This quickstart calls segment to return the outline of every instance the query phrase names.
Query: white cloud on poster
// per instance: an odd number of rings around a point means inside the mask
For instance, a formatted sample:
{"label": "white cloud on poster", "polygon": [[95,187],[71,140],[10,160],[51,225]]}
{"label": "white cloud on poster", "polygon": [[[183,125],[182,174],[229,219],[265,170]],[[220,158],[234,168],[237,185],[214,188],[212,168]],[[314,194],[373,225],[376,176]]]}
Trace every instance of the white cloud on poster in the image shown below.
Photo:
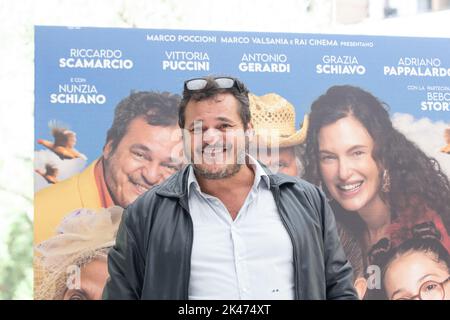
{"label": "white cloud on poster", "polygon": [[[60,181],[68,178],[82,171],[87,163],[86,159],[79,158],[73,159],[67,159],[63,160],[58,157],[55,153],[49,150],[42,150],[38,151],[35,151],[35,163],[34,161],[35,168],[40,170],[45,171],[45,164],[52,164],[58,168],[58,174],[57,179]],[[35,172],[35,192],[36,192],[50,184],[41,176]]]}
{"label": "white cloud on poster", "polygon": [[429,156],[435,158],[439,163],[443,171],[450,177],[450,155],[440,152],[441,148],[446,145],[444,138],[444,132],[446,128],[450,127],[450,124],[443,121],[438,121],[434,122],[427,118],[426,117],[418,119],[409,114],[396,113],[392,116],[392,120],[394,127],[404,134],[408,139],[412,141]]}

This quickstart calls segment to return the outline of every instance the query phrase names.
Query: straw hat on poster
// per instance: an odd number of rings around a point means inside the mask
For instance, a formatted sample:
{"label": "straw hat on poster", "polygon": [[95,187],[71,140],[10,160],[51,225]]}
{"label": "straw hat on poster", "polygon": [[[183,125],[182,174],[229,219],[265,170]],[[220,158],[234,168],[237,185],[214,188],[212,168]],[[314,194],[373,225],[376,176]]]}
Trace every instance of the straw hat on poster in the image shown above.
{"label": "straw hat on poster", "polygon": [[275,93],[270,93],[260,96],[250,93],[249,96],[251,117],[256,137],[270,147],[274,147],[278,146],[279,148],[295,146],[301,144],[305,141],[309,123],[309,119],[307,114],[305,114],[301,128],[297,130],[295,124],[295,109],[293,105],[281,96]]}

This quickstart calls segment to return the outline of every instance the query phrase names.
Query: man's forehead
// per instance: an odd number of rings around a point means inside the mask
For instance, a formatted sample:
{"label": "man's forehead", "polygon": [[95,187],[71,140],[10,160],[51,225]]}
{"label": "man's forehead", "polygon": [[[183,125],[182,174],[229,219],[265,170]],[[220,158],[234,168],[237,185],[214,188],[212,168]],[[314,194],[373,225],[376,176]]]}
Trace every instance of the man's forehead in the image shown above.
{"label": "man's forehead", "polygon": [[237,99],[233,94],[226,92],[222,93],[219,93],[209,97],[199,100],[192,99],[189,101],[188,106],[193,106],[191,105],[197,106],[218,105],[224,107],[232,107],[236,105],[239,103]]}
{"label": "man's forehead", "polygon": [[[231,123],[235,121],[237,119],[231,119],[233,118],[229,117],[221,115],[221,116],[212,117],[211,119],[215,120],[219,122]],[[204,120],[201,118],[196,118],[198,119],[194,119],[193,122],[194,125],[202,125]]]}
{"label": "man's forehead", "polygon": [[129,146],[132,144],[141,144],[150,147],[155,145],[168,146],[178,142],[182,140],[182,134],[180,129],[178,125],[166,126],[161,126],[148,124],[144,119],[134,119],[138,121],[129,124],[126,132],[122,138],[119,144],[125,144]]}
{"label": "man's forehead", "polygon": [[232,95],[231,98],[226,98],[226,100],[215,101],[209,100],[203,100],[193,104],[187,108],[186,113],[186,120],[190,122],[212,120],[219,121],[234,122],[240,120],[239,109],[238,110],[239,102]]}

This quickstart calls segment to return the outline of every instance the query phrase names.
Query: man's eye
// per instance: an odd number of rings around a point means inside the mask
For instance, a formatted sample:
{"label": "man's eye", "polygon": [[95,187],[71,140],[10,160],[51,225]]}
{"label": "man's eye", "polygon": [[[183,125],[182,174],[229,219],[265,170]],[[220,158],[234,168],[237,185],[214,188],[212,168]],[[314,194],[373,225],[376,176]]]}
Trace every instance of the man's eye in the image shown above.
{"label": "man's eye", "polygon": [[221,130],[226,129],[231,127],[231,125],[227,124],[222,124],[217,128]]}
{"label": "man's eye", "polygon": [[144,154],[140,152],[134,151],[131,153],[137,158],[144,158]]}

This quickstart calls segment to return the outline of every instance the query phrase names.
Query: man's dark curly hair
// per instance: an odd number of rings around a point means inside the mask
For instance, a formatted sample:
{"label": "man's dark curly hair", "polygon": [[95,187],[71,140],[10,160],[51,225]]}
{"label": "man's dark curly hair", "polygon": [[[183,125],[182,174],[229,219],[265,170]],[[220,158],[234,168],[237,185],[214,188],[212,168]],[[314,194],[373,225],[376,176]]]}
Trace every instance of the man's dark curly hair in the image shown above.
{"label": "man's dark curly hair", "polygon": [[184,89],[179,111],[179,119],[178,121],[180,128],[184,128],[185,124],[185,113],[187,105],[190,101],[204,101],[222,93],[230,93],[239,101],[239,115],[245,128],[247,128],[250,122],[251,118],[248,95],[249,91],[243,82],[236,78],[228,77],[234,79],[236,86],[227,89],[219,88],[213,76],[208,76],[203,78],[207,82],[204,88],[200,90],[192,91]]}
{"label": "man's dark curly hair", "polygon": [[[310,120],[303,160],[305,169],[305,179],[318,185],[322,181],[319,165],[318,135],[321,128],[348,116],[353,116],[362,123],[374,141],[374,148],[372,156],[380,168],[387,169],[390,176],[390,192],[385,193],[380,191],[381,198],[390,205],[394,219],[414,203],[414,210],[416,217],[428,209],[432,209],[440,215],[448,232],[450,233],[450,184],[447,176],[442,171],[437,161],[433,158],[429,157],[401,133],[393,127],[388,111],[388,106],[379,100],[370,93],[360,88],[348,85],[332,86],[311,105]],[[326,186],[322,183],[325,192],[328,193]],[[382,170],[380,170],[380,181],[382,181]]]}
{"label": "man's dark curly hair", "polygon": [[173,126],[177,126],[179,102],[180,104],[181,96],[167,92],[140,91],[142,92],[133,92],[127,97],[120,101],[115,110],[113,123],[107,134],[105,146],[108,142],[112,142],[111,149],[113,153],[128,130],[130,122],[139,117],[143,117],[149,125],[166,127]]}

